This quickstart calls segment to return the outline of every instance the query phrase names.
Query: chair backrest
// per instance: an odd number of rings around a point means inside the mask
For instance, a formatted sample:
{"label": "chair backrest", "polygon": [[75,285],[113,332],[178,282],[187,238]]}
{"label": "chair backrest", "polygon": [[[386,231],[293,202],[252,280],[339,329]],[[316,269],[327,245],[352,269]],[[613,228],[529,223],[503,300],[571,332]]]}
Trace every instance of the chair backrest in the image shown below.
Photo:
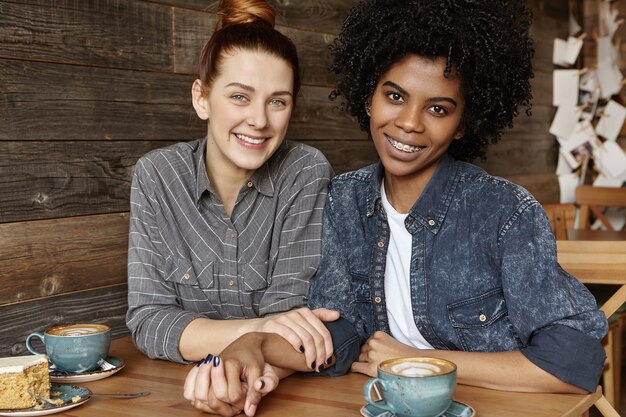
{"label": "chair backrest", "polygon": [[576,204],[580,207],[579,226],[580,229],[588,229],[590,226],[590,218],[592,213],[608,230],[614,230],[611,224],[606,217],[602,209],[609,207],[626,207],[626,188],[597,187],[589,185],[582,185],[577,187],[575,196]]}
{"label": "chair backrest", "polygon": [[[619,291],[626,297],[626,253],[626,241],[594,241],[572,240],[557,241],[557,251],[558,261],[562,268],[586,284],[607,284],[624,285]],[[601,308],[609,318],[622,304],[620,302],[608,300]]]}
{"label": "chair backrest", "polygon": [[544,204],[542,206],[546,212],[551,223],[552,229],[557,240],[567,240],[567,229],[572,229],[574,226],[576,215],[576,207],[572,204]]}

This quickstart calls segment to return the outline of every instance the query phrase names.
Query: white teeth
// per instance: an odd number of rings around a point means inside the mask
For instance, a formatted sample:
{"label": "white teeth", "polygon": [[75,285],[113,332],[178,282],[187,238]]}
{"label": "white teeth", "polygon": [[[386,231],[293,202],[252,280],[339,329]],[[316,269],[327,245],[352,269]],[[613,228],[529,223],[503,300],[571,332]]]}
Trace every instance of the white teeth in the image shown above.
{"label": "white teeth", "polygon": [[417,146],[413,146],[406,144],[401,143],[389,137],[387,137],[387,139],[391,145],[395,148],[404,152],[411,153],[417,152],[421,150],[422,148]]}
{"label": "white teeth", "polygon": [[265,138],[257,139],[249,137],[245,135],[241,134],[235,134],[236,137],[241,140],[247,143],[253,144],[257,145],[262,143],[267,139]]}

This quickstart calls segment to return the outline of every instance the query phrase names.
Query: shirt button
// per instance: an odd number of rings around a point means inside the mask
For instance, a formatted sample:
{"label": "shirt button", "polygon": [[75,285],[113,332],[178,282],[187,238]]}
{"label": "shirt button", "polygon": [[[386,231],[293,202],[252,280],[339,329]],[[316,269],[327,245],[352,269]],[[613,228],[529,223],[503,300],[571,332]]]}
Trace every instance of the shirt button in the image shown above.
{"label": "shirt button", "polygon": [[434,221],[436,220],[430,219],[429,218],[428,223],[431,226],[435,226],[436,222]]}
{"label": "shirt button", "polygon": [[480,314],[479,318],[480,322],[484,322],[488,319],[487,318],[485,314]]}
{"label": "shirt button", "polygon": [[385,245],[386,244],[382,241],[379,241],[377,245],[379,248],[383,248]]}
{"label": "shirt button", "polygon": [[376,296],[374,300],[376,304],[380,304],[382,300],[380,296]]}
{"label": "shirt button", "polygon": [[232,280],[229,280],[228,284],[230,285],[228,286],[233,286],[235,285],[235,281],[231,279]]}
{"label": "shirt button", "polygon": [[253,186],[253,182],[252,181],[248,181],[247,183],[247,187],[250,188]]}
{"label": "shirt button", "polygon": [[189,273],[185,273],[183,276],[183,279],[188,280],[190,278],[190,274]]}
{"label": "shirt button", "polygon": [[232,231],[231,236],[233,239],[237,237],[237,232],[233,232]]}

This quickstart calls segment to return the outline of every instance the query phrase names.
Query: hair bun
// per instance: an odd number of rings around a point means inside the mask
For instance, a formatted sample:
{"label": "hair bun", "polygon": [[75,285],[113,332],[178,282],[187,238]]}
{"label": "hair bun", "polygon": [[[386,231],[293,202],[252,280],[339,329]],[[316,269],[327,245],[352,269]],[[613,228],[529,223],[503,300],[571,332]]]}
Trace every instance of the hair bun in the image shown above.
{"label": "hair bun", "polygon": [[266,24],[273,28],[275,24],[275,12],[272,6],[264,0],[220,0],[219,3],[217,17],[216,30],[227,26],[246,23],[254,23],[254,22]]}

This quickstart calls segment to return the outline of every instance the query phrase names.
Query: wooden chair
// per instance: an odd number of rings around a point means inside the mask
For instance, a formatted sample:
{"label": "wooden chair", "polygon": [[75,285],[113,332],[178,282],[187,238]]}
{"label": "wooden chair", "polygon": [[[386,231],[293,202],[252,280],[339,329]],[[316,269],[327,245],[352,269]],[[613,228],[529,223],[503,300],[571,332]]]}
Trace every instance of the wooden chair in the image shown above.
{"label": "wooden chair", "polygon": [[[600,310],[604,312],[607,318],[612,316],[626,301],[626,241],[581,241],[557,240],[557,252],[559,264],[567,271],[585,284],[620,285],[619,289],[606,301],[601,305]],[[614,328],[608,333],[605,348],[607,355],[607,361],[603,375],[604,394],[596,404],[597,408],[606,416],[611,414],[606,414],[603,409],[609,410],[606,405],[618,407],[621,366],[621,320],[615,320],[613,324]]]}
{"label": "wooden chair", "polygon": [[611,207],[626,208],[626,187],[619,188],[601,187],[597,187],[589,185],[581,185],[576,188],[575,198],[576,204],[580,207],[579,226],[580,229],[587,229],[590,227],[592,214],[597,219],[609,230],[615,230],[606,217],[602,209]]}
{"label": "wooden chair", "polygon": [[547,214],[552,226],[553,231],[557,240],[568,240],[567,229],[571,229],[574,227],[577,209],[575,205],[571,204],[544,204],[543,207]]}

